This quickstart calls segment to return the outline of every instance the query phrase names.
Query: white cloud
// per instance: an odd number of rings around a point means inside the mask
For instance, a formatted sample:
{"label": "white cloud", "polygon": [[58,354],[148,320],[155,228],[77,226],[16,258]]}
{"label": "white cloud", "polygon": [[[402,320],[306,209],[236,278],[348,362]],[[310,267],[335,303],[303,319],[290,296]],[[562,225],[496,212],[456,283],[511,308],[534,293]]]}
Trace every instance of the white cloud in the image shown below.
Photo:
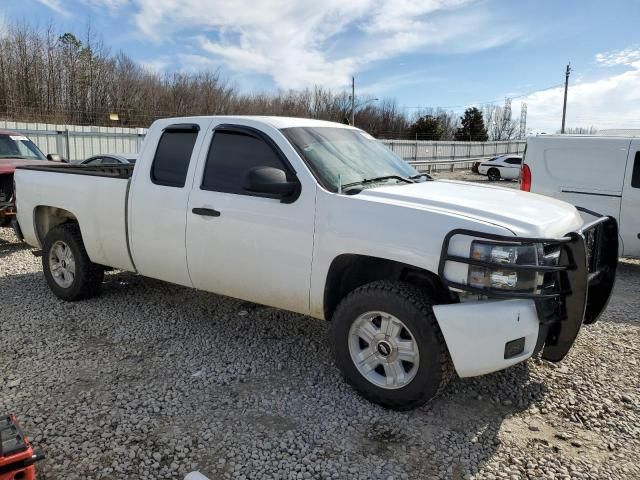
{"label": "white cloud", "polygon": [[69,15],[69,11],[68,13],[62,6],[62,1],[60,0],[36,0],[40,3],[50,9],[56,13],[66,16]]}
{"label": "white cloud", "polygon": [[[597,80],[570,83],[568,95],[566,127],[585,127],[594,126],[599,129],[618,128],[640,128],[640,59],[635,61],[629,60],[631,50],[623,50],[624,54],[607,55],[603,54],[596,55],[596,61],[605,65],[627,65],[627,71]],[[564,86],[533,93],[522,99],[528,104],[528,128],[553,134],[560,129],[561,122]],[[519,106],[514,106],[514,114],[519,115]],[[599,61],[599,57],[607,60]]]}
{"label": "white cloud", "polygon": [[617,50],[595,54],[595,62],[603,66],[631,65],[635,62],[640,61],[640,46],[634,46],[621,50]]}
{"label": "white cloud", "polygon": [[[136,0],[135,22],[142,33],[158,43],[181,36],[191,60],[198,56],[212,59],[236,72],[271,76],[279,88],[302,88],[315,85],[337,88],[347,85],[351,75],[369,68],[376,62],[403,54],[418,52],[452,53],[489,48],[516,38],[519,34],[516,24],[496,28],[490,13],[475,7],[476,0],[290,0],[265,0],[258,2],[246,0]],[[402,72],[388,72],[392,75]]]}

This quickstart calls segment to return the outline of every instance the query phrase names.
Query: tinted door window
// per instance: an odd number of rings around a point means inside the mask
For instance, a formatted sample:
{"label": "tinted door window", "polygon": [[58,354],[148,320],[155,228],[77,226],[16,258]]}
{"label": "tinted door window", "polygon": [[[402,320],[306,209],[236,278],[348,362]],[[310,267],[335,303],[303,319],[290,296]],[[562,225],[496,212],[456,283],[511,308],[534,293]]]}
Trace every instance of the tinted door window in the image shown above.
{"label": "tinted door window", "polygon": [[636,152],[634,163],[632,175],[631,186],[634,188],[640,188],[640,152]]}
{"label": "tinted door window", "polygon": [[285,169],[278,153],[268,144],[263,140],[254,136],[238,132],[224,131],[217,131],[214,135],[209,152],[202,182],[202,189],[227,193],[262,196],[242,189],[243,178],[247,171],[256,167],[270,167]]}
{"label": "tinted door window", "polygon": [[517,158],[509,158],[505,160],[506,163],[511,164],[515,164],[520,165],[522,161],[521,159]]}
{"label": "tinted door window", "polygon": [[154,183],[162,185],[181,188],[184,187],[189,164],[198,133],[197,129],[167,129],[161,136],[154,159],[151,171],[151,178]]}

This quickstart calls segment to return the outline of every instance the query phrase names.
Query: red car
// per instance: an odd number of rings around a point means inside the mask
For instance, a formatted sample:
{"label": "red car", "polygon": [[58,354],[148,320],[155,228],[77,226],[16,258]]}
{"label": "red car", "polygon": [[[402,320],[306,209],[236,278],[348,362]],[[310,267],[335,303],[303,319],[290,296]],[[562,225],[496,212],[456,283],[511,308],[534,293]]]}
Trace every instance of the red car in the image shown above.
{"label": "red car", "polygon": [[13,174],[17,166],[32,164],[39,164],[45,161],[60,161],[60,157],[56,155],[45,156],[35,144],[25,136],[18,132],[4,130],[0,130],[0,227],[5,226],[9,226],[11,220],[15,215]]}

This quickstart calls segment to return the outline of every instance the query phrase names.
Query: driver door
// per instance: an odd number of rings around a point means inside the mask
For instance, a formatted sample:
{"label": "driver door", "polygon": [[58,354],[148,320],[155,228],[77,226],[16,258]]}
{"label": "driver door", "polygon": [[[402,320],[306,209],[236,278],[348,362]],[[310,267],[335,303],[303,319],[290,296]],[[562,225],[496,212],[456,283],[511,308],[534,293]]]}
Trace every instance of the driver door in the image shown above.
{"label": "driver door", "polygon": [[243,187],[243,179],[246,172],[254,167],[271,167],[285,170],[291,178],[300,180],[290,162],[271,136],[255,128],[235,124],[216,127],[210,135],[208,151],[197,171],[187,210],[187,253],[189,270],[193,285],[200,289],[254,302],[308,314],[315,213],[315,185],[302,184],[299,195],[292,203],[283,203],[278,196],[248,192]]}

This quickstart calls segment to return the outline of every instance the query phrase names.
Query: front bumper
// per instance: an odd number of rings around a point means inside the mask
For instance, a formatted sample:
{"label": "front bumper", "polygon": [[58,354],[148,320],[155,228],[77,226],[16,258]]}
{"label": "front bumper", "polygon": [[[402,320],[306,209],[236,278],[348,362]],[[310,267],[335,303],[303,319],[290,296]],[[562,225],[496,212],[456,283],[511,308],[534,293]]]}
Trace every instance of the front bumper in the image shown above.
{"label": "front bumper", "polygon": [[[469,377],[482,375],[503,369],[525,360],[535,353],[539,338],[540,326],[535,304],[532,300],[523,299],[505,300],[490,300],[433,306],[433,310],[442,332],[458,377]],[[524,337],[524,346],[522,352],[517,355],[505,358],[505,343]]]}
{"label": "front bumper", "polygon": [[[467,230],[454,230],[445,237],[439,268],[440,278],[448,287],[485,296],[492,300],[436,306],[434,310],[459,375],[470,376],[497,370],[526,359],[539,349],[543,349],[543,358],[552,361],[560,361],[569,351],[582,325],[595,323],[607,304],[613,289],[618,259],[618,232],[616,220],[611,217],[602,217],[559,239],[526,238],[502,236]],[[457,235],[485,239],[494,241],[525,244],[540,243],[546,248],[560,248],[558,265],[510,265],[512,270],[534,270],[545,276],[544,286],[535,293],[512,292],[496,289],[479,289],[447,278],[444,271],[449,264],[493,266],[486,262],[449,254],[449,242]],[[523,336],[525,340],[525,348],[521,355],[507,359],[498,357],[504,352],[504,343]],[[467,345],[461,350],[453,343]],[[460,350],[460,356],[452,353]],[[509,300],[500,302],[495,299]],[[469,340],[460,339],[467,336]]]}

